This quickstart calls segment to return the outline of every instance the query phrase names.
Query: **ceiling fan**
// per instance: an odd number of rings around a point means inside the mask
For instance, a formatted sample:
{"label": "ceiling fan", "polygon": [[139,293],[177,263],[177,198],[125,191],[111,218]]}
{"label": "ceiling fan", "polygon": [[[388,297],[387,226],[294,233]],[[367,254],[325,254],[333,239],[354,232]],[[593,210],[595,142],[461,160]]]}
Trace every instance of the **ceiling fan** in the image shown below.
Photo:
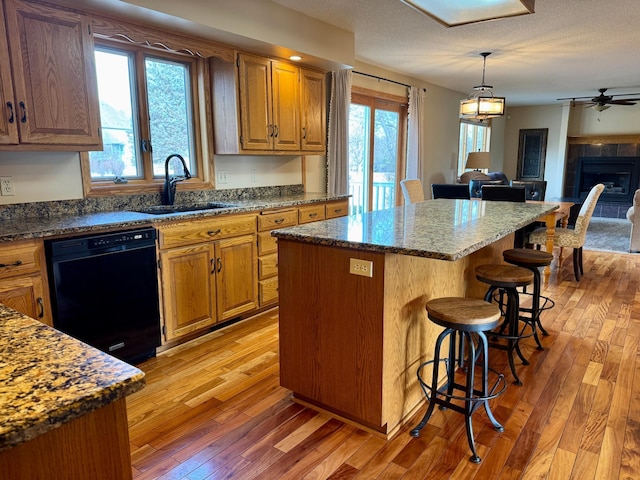
{"label": "ceiling fan", "polygon": [[[560,98],[556,100],[571,100],[571,105],[582,104],[586,105],[588,107],[592,107],[599,112],[607,109],[612,105],[636,105],[635,101],[640,101],[640,98],[633,98],[615,99],[615,97],[634,95],[640,95],[640,93],[606,95],[607,88],[601,88],[597,90],[601,93],[598,96],[591,98],[587,96],[579,97]],[[582,99],[589,99],[591,100],[575,102]]]}

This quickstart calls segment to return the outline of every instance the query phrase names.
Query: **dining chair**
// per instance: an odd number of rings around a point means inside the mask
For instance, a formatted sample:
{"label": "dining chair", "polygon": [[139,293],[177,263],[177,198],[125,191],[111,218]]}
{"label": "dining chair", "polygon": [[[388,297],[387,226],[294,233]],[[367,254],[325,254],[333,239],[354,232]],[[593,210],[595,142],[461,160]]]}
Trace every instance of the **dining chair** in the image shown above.
{"label": "dining chair", "polygon": [[520,202],[526,202],[526,189],[523,187],[514,187],[506,185],[483,185],[481,189],[481,196],[482,200],[497,201]]}
{"label": "dining chair", "polygon": [[[574,275],[578,282],[584,273],[583,268],[583,247],[585,242],[587,230],[598,200],[604,188],[604,184],[598,184],[593,186],[583,203],[576,220],[574,228],[556,228],[553,239],[555,244],[561,248],[566,247],[573,248],[573,253]],[[546,227],[541,227],[534,230],[529,236],[529,243],[533,244],[540,248],[540,245],[545,245],[547,236]]]}
{"label": "dining chair", "polygon": [[524,187],[526,191],[526,200],[543,201],[545,200],[547,181],[543,180],[527,181],[522,181],[512,180],[510,183],[511,186],[518,187]]}
{"label": "dining chair", "polygon": [[400,183],[404,198],[406,204],[416,203],[421,202],[425,200],[424,191],[421,180],[417,179],[403,179]]}
{"label": "dining chair", "polygon": [[432,184],[431,186],[433,199],[441,198],[454,199],[470,199],[470,194],[469,189],[467,184]]}
{"label": "dining chair", "polygon": [[502,181],[498,180],[491,180],[471,179],[468,186],[469,188],[470,198],[481,198],[481,188],[485,185],[503,185]]}

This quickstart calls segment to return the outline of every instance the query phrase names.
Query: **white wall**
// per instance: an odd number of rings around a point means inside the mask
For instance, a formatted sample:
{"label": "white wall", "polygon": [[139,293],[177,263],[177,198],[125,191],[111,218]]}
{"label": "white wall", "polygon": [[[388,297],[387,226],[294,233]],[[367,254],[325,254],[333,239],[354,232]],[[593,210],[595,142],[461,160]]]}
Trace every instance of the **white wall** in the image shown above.
{"label": "white wall", "polygon": [[0,205],[25,203],[43,201],[78,199],[82,198],[83,192],[79,156],[78,152],[0,152],[0,176],[7,176],[12,177],[15,196],[0,196]]}
{"label": "white wall", "polygon": [[214,161],[216,176],[216,189],[248,188],[284,185],[294,185],[302,183],[302,164],[300,156],[253,156],[231,155],[216,155]]}

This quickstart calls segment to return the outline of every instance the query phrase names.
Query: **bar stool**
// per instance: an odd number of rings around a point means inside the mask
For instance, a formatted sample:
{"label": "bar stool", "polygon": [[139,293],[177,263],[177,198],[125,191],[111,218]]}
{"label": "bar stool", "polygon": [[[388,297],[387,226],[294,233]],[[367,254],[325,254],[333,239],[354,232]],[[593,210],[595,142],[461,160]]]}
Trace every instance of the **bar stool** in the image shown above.
{"label": "bar stool", "polygon": [[[506,388],[505,376],[488,368],[488,342],[484,332],[496,328],[501,315],[500,309],[494,304],[481,300],[462,297],[446,297],[432,300],[425,304],[430,321],[446,329],[436,338],[434,358],[421,364],[417,372],[418,380],[429,403],[427,410],[422,420],[409,434],[414,437],[418,437],[422,428],[426,425],[433,412],[435,405],[439,405],[442,410],[449,408],[465,415],[467,439],[472,453],[470,460],[478,464],[481,460],[476,451],[471,416],[480,406],[484,406],[487,416],[497,431],[501,432],[505,429],[495,418],[490,408],[488,401],[502,394]],[[456,352],[456,346],[463,346],[468,350],[465,386],[455,382],[456,354],[463,355],[463,352]],[[439,368],[441,362],[445,362],[446,374],[446,383],[438,389]],[[428,365],[433,365],[431,384],[427,384],[421,375],[423,368]],[[449,337],[449,352],[447,358],[440,358],[442,342]],[[499,376],[490,390],[488,384],[488,373],[490,369]],[[475,385],[475,371],[476,361],[481,372],[479,389]],[[462,390],[462,395],[454,395],[454,390]]]}
{"label": "bar stool", "polygon": [[[527,293],[526,289],[521,293],[532,296],[532,304],[531,308],[526,308],[520,307],[520,311],[530,314],[528,321],[534,322],[535,330],[534,336],[539,350],[544,350],[537,333],[538,328],[543,336],[548,336],[548,332],[544,328],[541,323],[540,318],[542,311],[555,307],[555,302],[548,297],[541,295],[541,286],[540,267],[545,267],[551,264],[553,257],[551,253],[538,250],[523,248],[506,249],[503,253],[503,257],[505,261],[511,264],[531,270],[534,274],[533,289],[533,293]],[[541,306],[541,299],[543,302]]]}
{"label": "bar stool", "polygon": [[[522,384],[517,374],[514,361],[513,352],[515,351],[524,365],[530,364],[520,351],[519,341],[524,338],[535,335],[535,324],[530,322],[524,322],[524,326],[520,330],[519,299],[519,293],[517,289],[531,284],[534,277],[533,272],[525,268],[511,265],[487,265],[478,265],[475,270],[476,278],[480,281],[490,285],[485,297],[485,301],[491,302],[494,298],[496,291],[504,292],[507,297],[506,308],[504,312],[504,321],[499,332],[491,332],[492,339],[499,338],[506,340],[506,344],[490,342],[489,347],[507,351],[510,368],[515,380],[516,385],[521,386]],[[502,295],[500,295],[499,303],[503,308]],[[526,332],[527,326],[531,327],[531,333]]]}

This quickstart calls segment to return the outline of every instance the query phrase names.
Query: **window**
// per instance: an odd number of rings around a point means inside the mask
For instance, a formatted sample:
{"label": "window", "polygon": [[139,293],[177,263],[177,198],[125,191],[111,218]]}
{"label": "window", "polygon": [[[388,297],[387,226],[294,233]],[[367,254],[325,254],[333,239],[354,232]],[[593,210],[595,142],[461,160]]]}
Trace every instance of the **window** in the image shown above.
{"label": "window", "polygon": [[348,180],[350,199],[350,213],[359,213],[399,206],[399,182],[404,178],[405,136],[407,116],[407,100],[400,97],[391,100],[387,94],[384,98],[376,97],[374,92],[352,94],[349,122],[349,155]]}
{"label": "window", "polygon": [[458,164],[458,175],[464,173],[468,154],[469,152],[478,151],[489,151],[490,147],[490,126],[482,124],[473,123],[461,120],[460,125],[459,153]]}
{"label": "window", "polygon": [[[186,55],[172,54],[134,45],[96,42],[95,56],[104,151],[83,153],[83,177],[89,194],[112,194],[145,191],[158,191],[163,183],[165,175],[165,159],[172,154],[179,154],[184,158],[193,178],[189,182],[201,189],[208,176],[203,167],[204,162],[199,133],[199,108],[198,87],[199,77],[204,74],[204,61]],[[169,174],[182,174],[180,162],[170,162]]]}

